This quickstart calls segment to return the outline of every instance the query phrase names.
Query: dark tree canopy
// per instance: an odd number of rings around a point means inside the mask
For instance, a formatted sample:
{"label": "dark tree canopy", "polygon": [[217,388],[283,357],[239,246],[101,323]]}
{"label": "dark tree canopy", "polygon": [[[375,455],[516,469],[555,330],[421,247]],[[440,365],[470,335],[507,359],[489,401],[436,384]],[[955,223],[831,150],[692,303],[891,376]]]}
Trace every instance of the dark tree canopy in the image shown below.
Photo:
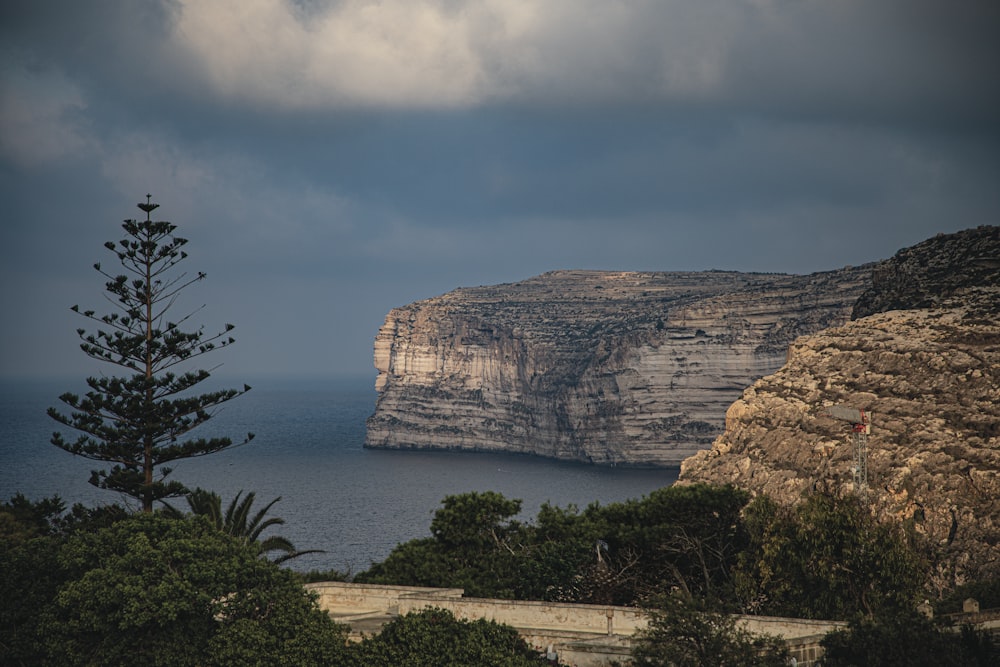
{"label": "dark tree canopy", "polygon": [[58,592],[49,604],[51,622],[43,636],[54,658],[49,664],[75,665],[198,665],[277,664],[322,666],[340,664],[346,649],[346,628],[334,624],[299,583],[294,574],[262,558],[256,548],[222,533],[203,518],[175,519],[156,513],[133,515],[100,531],[74,534],[57,548]]}
{"label": "dark tree canopy", "polygon": [[427,609],[401,616],[386,625],[378,635],[367,639],[357,647],[357,666],[362,667],[465,667],[474,665],[480,667],[528,667],[552,664],[526,643],[514,628],[484,619],[469,621],[456,619],[451,612],[440,609]]}
{"label": "dark tree canopy", "polygon": [[739,626],[733,616],[710,610],[684,594],[661,596],[653,602],[655,606],[651,607],[648,627],[637,635],[633,649],[633,664],[637,667],[700,667],[704,665],[724,665],[736,667],[782,667],[788,664],[788,652],[781,638],[768,635],[756,635]]}
{"label": "dark tree canopy", "polygon": [[363,583],[404,583],[412,585],[462,587],[470,596],[513,598],[519,557],[524,548],[517,542],[521,537],[521,525],[511,519],[520,511],[520,501],[507,499],[499,493],[487,491],[447,496],[442,502],[443,507],[436,511],[430,529],[433,537],[414,540],[397,546],[385,561],[356,576],[354,580]]}
{"label": "dark tree canopy", "polygon": [[740,566],[736,575],[739,592],[747,609],[759,613],[810,618],[849,619],[859,614],[869,617],[913,609],[925,578],[924,565],[899,528],[877,522],[865,504],[853,496],[841,498],[815,493],[793,508],[780,507],[766,497],[759,497],[747,507],[745,522],[751,544],[740,554]]}
{"label": "dark tree canopy", "polygon": [[750,495],[734,488],[690,485],[658,489],[645,498],[601,506],[595,503],[582,511],[543,506],[533,525],[515,520],[521,503],[494,492],[475,492],[445,497],[430,526],[431,536],[398,545],[385,561],[354,577],[357,582],[464,588],[469,596],[534,599],[601,604],[633,604],[676,587],[696,596],[719,598],[732,595],[731,570],[745,541],[739,515]]}
{"label": "dark tree canopy", "polygon": [[0,505],[0,605],[0,665],[263,665],[352,665],[347,659],[346,627],[334,624],[292,573],[261,557],[259,547],[219,530],[203,517],[172,518],[165,512],[131,514],[117,505],[89,509],[78,504],[68,511],[58,497],[33,502],[19,495]]}
{"label": "dark tree canopy", "polygon": [[826,667],[852,667],[859,664],[868,667],[894,667],[901,664],[910,667],[955,667],[962,666],[985,667],[1000,664],[1000,648],[988,633],[966,626],[957,631],[932,621],[912,610],[883,615],[873,619],[859,617],[852,621],[847,629],[835,631],[825,636],[822,642],[825,651],[822,663]]}
{"label": "dark tree canopy", "polygon": [[[122,273],[107,272],[99,262],[93,266],[105,279],[106,296],[116,310],[104,316],[75,306],[71,309],[98,324],[96,334],[78,328],[82,350],[91,358],[119,367],[127,373],[126,377],[103,376],[86,379],[90,389],[83,398],[70,392],[59,397],[72,410],[68,416],[51,407],[47,413],[59,423],[84,433],[71,441],[54,432],[51,443],[71,453],[109,464],[111,469],[93,471],[90,483],[140,500],[145,512],[151,511],[155,502],[182,494],[187,490],[178,480],[167,481],[172,461],[214,453],[233,445],[231,438],[189,439],[188,433],[211,418],[215,408],[249,390],[249,386],[194,395],[189,391],[210,376],[209,370],[178,371],[177,367],[213,350],[233,343],[231,323],[218,333],[206,334],[203,328],[183,331],[193,312],[172,320],[167,315],[184,289],[206,277],[202,271],[191,277],[175,268],[188,255],[182,250],[188,240],[174,236],[175,224],[150,220],[150,214],[158,205],[148,202],[137,205],[146,213],[146,221],[126,220],[122,226],[125,232],[123,240],[105,243],[121,265]],[[253,438],[248,433],[244,443]]]}

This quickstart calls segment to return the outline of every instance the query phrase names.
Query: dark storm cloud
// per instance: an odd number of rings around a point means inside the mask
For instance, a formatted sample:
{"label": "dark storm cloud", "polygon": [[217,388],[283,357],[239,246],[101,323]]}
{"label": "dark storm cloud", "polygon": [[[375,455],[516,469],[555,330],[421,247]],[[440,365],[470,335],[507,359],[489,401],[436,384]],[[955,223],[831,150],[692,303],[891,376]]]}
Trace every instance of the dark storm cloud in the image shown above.
{"label": "dark storm cloud", "polygon": [[6,2],[0,10],[0,212],[3,218],[2,305],[6,312],[27,312],[24,328],[6,331],[0,372],[52,372],[79,367],[67,305],[98,302],[100,282],[89,267],[148,190],[191,242],[191,270],[205,269],[209,321],[234,320],[242,336],[227,365],[252,372],[363,371],[370,367],[371,339],[387,309],[460,286],[512,281],[555,268],[819,270],[878,259],[936,233],[996,222],[1000,202],[1000,91],[995,74],[1000,10],[994,2],[744,0],[656,1],[510,0],[405,2],[237,0],[141,2]]}
{"label": "dark storm cloud", "polygon": [[747,100],[747,106],[780,116],[798,115],[873,123],[942,125],[954,127],[955,123],[977,123],[996,127],[1000,90],[988,64],[1000,58],[1000,45],[988,36],[1000,23],[1000,7],[990,2],[945,3],[934,0],[900,1],[857,3],[786,2],[780,5],[781,16],[762,23],[762,30],[742,32],[733,50],[731,80],[734,98]]}

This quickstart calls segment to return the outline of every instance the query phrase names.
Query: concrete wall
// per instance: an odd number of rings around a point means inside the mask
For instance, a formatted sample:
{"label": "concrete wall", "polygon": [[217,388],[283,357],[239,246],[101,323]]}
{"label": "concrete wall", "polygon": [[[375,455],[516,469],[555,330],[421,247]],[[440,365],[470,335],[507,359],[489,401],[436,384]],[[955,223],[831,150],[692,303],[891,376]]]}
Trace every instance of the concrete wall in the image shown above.
{"label": "concrete wall", "polygon": [[[317,594],[319,607],[329,612],[334,610],[347,612],[352,609],[363,611],[377,611],[396,614],[405,612],[399,612],[400,600],[414,595],[429,600],[442,600],[452,598],[461,598],[464,592],[462,589],[451,589],[347,583],[343,582],[319,582],[304,585],[306,589]],[[442,606],[439,604],[426,604],[420,607],[426,606]]]}
{"label": "concrete wall", "polygon": [[787,640],[818,635],[824,635],[835,630],[847,627],[847,622],[760,616],[750,616],[744,615],[736,617],[737,624],[754,634],[766,634],[779,636]]}
{"label": "concrete wall", "polygon": [[[647,626],[646,614],[639,608],[531,601],[465,598],[463,589],[451,589],[358,584],[339,582],[322,582],[305,585],[306,589],[317,594],[319,606],[337,620],[351,625],[354,640],[377,633],[383,624],[398,616],[432,607],[450,610],[457,618],[466,620],[487,619],[514,627],[527,642],[541,651],[555,650],[562,664],[578,667],[606,667],[615,663],[628,664],[634,634]],[[751,633],[779,636],[784,640],[798,667],[814,667],[822,654],[821,640],[828,632],[848,626],[845,622],[758,616],[736,616],[737,623]],[[1000,637],[1000,609],[951,615],[948,619],[956,626],[966,622]]]}
{"label": "concrete wall", "polygon": [[[639,608],[531,601],[465,598],[461,589],[449,589],[323,582],[305,585],[307,589],[317,593],[320,607],[341,621],[351,624],[357,637],[377,632],[381,625],[396,616],[433,607],[449,610],[458,618],[467,620],[486,619],[514,627],[528,643],[542,651],[554,649],[562,663],[579,667],[605,667],[613,663],[629,663],[633,635],[648,625],[644,612]],[[826,633],[846,625],[840,622],[753,616],[739,616],[736,621],[750,632],[777,635],[785,640],[799,667],[812,667],[821,654],[819,642]]]}
{"label": "concrete wall", "polygon": [[443,605],[440,598],[418,595],[412,595],[401,601],[399,610],[401,614],[422,609],[431,606],[441,606],[450,610],[456,617],[468,620],[482,618],[518,628],[529,628],[535,630],[550,630],[609,635],[617,634],[630,636],[647,625],[644,612],[637,608],[529,601],[466,598],[450,599]]}

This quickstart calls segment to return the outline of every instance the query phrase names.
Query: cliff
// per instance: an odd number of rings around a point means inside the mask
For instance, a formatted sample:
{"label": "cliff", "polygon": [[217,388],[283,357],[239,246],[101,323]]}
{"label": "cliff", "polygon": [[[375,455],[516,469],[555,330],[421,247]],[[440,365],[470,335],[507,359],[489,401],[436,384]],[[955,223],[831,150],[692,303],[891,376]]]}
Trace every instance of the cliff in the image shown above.
{"label": "cliff", "polygon": [[795,503],[803,493],[817,488],[839,493],[853,490],[853,451],[849,424],[825,416],[827,407],[837,404],[872,411],[868,461],[869,497],[878,515],[908,520],[945,554],[950,571],[938,572],[942,588],[969,578],[1000,575],[1000,260],[1000,227],[984,227],[934,239],[902,251],[876,268],[873,286],[859,299],[853,322],[798,339],[790,348],[788,363],[775,373],[756,381],[726,412],[726,429],[709,450],[700,452],[682,464],[680,482],[732,483],[755,492],[764,492],[783,503]]}
{"label": "cliff", "polygon": [[725,272],[661,273],[558,271],[513,284],[461,289],[390,311],[374,342],[378,397],[374,415],[368,419],[366,446],[528,453],[554,458],[606,464],[674,466],[696,451],[708,447],[723,430],[725,409],[752,381],[778,369],[785,361],[788,344],[799,336],[848,322],[853,304],[870,283],[871,265],[803,276]]}

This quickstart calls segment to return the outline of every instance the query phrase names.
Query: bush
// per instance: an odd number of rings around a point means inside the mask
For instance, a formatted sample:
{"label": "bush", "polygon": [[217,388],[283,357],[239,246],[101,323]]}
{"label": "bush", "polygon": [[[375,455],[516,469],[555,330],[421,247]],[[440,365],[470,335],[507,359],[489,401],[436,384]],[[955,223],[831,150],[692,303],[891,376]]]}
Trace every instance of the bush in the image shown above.
{"label": "bush", "polygon": [[1000,652],[987,635],[966,627],[960,634],[944,628],[916,612],[884,615],[874,619],[860,618],[851,623],[847,629],[830,633],[822,641],[825,652],[822,662],[823,667],[853,667],[859,665],[870,667],[943,667],[976,665],[983,667],[1000,664]]}
{"label": "bush", "polygon": [[518,667],[535,667],[551,664],[521,638],[513,628],[486,620],[465,621],[456,619],[448,610],[428,609],[397,618],[385,626],[380,634],[363,642],[357,649],[358,664],[362,667]]}
{"label": "bush", "polygon": [[648,628],[639,634],[633,651],[634,667],[700,667],[706,665],[725,665],[733,667],[784,667],[788,661],[787,649],[781,639],[767,635],[757,635],[737,626],[734,616],[707,609],[689,598],[677,594],[659,599],[651,611]]}
{"label": "bush", "polygon": [[95,531],[74,533],[65,538],[43,537],[17,542],[4,540],[0,555],[4,599],[12,602],[3,613],[4,627],[13,629],[3,643],[0,663],[50,665],[229,665],[236,664],[339,665],[346,654],[346,628],[333,623],[291,573],[260,557],[259,550],[225,535],[204,519],[174,519],[155,514],[134,515]]}

